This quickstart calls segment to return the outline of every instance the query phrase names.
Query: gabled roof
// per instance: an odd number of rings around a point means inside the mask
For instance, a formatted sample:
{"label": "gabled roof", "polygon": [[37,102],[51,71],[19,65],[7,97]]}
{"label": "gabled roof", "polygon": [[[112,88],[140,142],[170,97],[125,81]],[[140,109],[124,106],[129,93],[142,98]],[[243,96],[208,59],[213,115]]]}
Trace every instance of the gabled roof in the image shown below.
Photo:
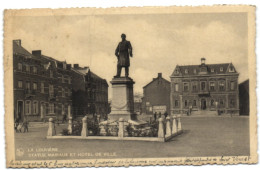
{"label": "gabled roof", "polygon": [[[211,75],[224,74],[229,73],[228,69],[229,67],[233,67],[234,68],[234,72],[231,73],[237,73],[237,72],[232,63],[223,63],[221,64],[214,64],[196,65],[191,65],[181,66],[177,65],[174,70],[171,76],[171,77],[178,76],[187,76],[196,75],[200,75],[201,69],[202,67],[206,68],[206,71],[207,75]],[[176,72],[177,69],[179,73]],[[220,70],[223,69],[223,71]]]}
{"label": "gabled roof", "polygon": [[17,42],[13,41],[13,53],[16,54],[31,58],[38,59],[34,56],[24,48],[16,43]]}
{"label": "gabled roof", "polygon": [[144,88],[145,88],[151,84],[159,79],[160,79],[170,84],[170,82],[162,77],[157,76],[159,77],[155,78],[152,78],[154,79],[143,87]]}

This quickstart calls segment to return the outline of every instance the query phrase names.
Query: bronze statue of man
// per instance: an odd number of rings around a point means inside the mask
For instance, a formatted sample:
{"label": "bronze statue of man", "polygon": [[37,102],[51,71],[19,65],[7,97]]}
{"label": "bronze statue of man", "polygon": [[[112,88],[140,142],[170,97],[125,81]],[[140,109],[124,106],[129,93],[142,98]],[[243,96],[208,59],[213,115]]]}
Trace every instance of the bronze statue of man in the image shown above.
{"label": "bronze statue of man", "polygon": [[115,51],[115,55],[116,55],[118,59],[117,66],[117,75],[114,77],[120,77],[121,73],[121,70],[123,66],[125,69],[125,77],[128,77],[129,73],[129,69],[130,63],[129,54],[132,58],[133,57],[132,52],[132,47],[130,41],[127,41],[126,39],[126,35],[124,34],[121,35],[122,40],[118,45]]}

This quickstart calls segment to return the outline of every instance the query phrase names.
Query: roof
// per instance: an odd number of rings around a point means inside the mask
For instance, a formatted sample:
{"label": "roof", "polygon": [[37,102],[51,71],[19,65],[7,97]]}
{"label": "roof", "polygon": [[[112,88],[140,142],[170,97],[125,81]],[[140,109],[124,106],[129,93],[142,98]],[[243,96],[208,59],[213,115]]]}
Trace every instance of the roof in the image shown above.
{"label": "roof", "polygon": [[161,79],[170,84],[170,82],[162,77],[158,77],[156,78],[152,78],[154,79],[143,87],[144,88],[145,88],[151,84],[159,79]]}
{"label": "roof", "polygon": [[34,56],[24,48],[23,47],[19,45],[14,41],[13,44],[13,53],[16,54],[22,55],[28,57],[32,58],[36,59],[38,59]]}
{"label": "roof", "polygon": [[[229,73],[228,70],[229,67],[233,67],[234,68],[234,72],[232,73],[237,73],[235,68],[232,63],[223,63],[219,64],[213,64],[195,65],[187,65],[181,66],[177,65],[174,70],[171,76],[171,77],[176,76],[185,76],[198,75],[202,72],[201,69],[202,67],[206,68],[205,71],[207,75],[211,75],[224,74]],[[223,69],[223,71],[220,70]],[[177,70],[178,72],[175,71]]]}

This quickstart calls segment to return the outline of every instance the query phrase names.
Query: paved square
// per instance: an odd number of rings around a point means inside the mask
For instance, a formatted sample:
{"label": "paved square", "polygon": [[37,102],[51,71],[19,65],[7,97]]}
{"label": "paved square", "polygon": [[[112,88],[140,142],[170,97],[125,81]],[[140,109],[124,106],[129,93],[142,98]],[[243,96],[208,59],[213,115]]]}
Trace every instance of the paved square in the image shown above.
{"label": "paved square", "polygon": [[[250,154],[249,147],[249,121],[248,117],[182,117],[182,126],[184,130],[184,133],[168,142],[163,143],[157,142],[129,141],[88,140],[68,139],[65,140],[61,139],[46,139],[47,130],[47,126],[30,128],[28,133],[15,133],[15,141],[16,151],[18,150],[23,152],[23,154],[16,154],[17,160],[30,160],[67,159],[77,159],[110,158],[136,158],[171,157],[195,157],[208,156],[238,156],[243,155],[245,156]],[[62,129],[68,127],[65,125],[61,125],[57,127],[58,134]],[[44,149],[51,148],[54,150],[47,153]]]}

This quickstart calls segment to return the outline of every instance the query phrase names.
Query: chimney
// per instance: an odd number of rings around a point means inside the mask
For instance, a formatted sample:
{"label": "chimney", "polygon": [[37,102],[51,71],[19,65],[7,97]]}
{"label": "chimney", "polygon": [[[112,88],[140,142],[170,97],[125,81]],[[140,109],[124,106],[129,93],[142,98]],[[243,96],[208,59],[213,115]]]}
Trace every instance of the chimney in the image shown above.
{"label": "chimney", "polygon": [[13,40],[13,43],[15,43],[19,46],[21,46],[21,39],[16,39],[18,40]]}
{"label": "chimney", "polygon": [[32,50],[32,55],[37,56],[41,56],[41,50],[34,50],[33,52]]}
{"label": "chimney", "polygon": [[205,58],[201,58],[201,65],[205,65],[206,58],[205,60]]}
{"label": "chimney", "polygon": [[162,73],[158,73],[158,78],[162,78]]}
{"label": "chimney", "polygon": [[74,64],[74,68],[79,68],[79,64]]}

